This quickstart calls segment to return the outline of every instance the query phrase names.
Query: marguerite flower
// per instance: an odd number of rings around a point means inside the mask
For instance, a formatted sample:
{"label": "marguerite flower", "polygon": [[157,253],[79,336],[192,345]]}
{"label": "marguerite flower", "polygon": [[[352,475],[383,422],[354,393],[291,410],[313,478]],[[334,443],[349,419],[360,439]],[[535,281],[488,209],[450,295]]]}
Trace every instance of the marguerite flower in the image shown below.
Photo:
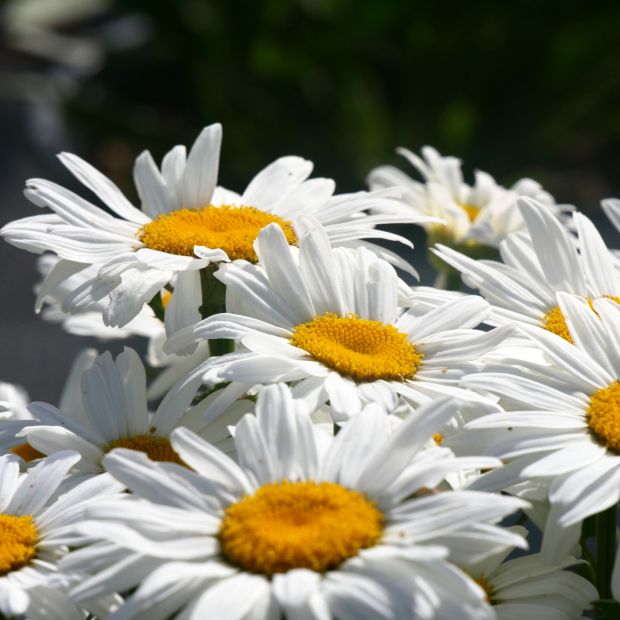
{"label": "marguerite flower", "polygon": [[524,504],[518,499],[466,491],[430,492],[447,472],[473,466],[498,465],[494,459],[459,459],[443,448],[422,449],[436,428],[457,412],[454,400],[445,400],[421,408],[394,431],[385,413],[371,405],[346,425],[337,436],[330,436],[312,425],[307,411],[294,401],[288,388],[282,384],[265,388],[258,397],[256,415],[246,415],[235,430],[238,464],[186,429],[174,430],[170,441],[195,474],[171,464],[151,463],[144,454],[118,449],[105,457],[106,468],[133,492],[127,498],[89,509],[79,531],[93,533],[106,547],[85,548],[68,557],[66,565],[76,568],[97,563],[97,551],[115,559],[72,591],[78,600],[86,600],[94,592],[105,592],[107,582],[117,583],[120,575],[127,588],[138,588],[109,620],[143,617],[160,620],[173,616],[190,620],[215,617],[263,620],[282,617],[351,620],[366,617],[389,619],[414,618],[493,618],[482,590],[453,564],[449,556],[464,549],[478,559],[523,539],[492,524]]}
{"label": "marguerite flower", "polygon": [[194,339],[235,338],[244,348],[234,353],[209,359],[191,374],[191,378],[202,375],[207,384],[229,381],[248,385],[286,381],[299,382],[296,392],[310,398],[315,406],[329,399],[333,411],[343,420],[361,410],[365,402],[378,402],[391,412],[399,394],[417,405],[447,393],[470,399],[479,397],[456,386],[461,376],[477,369],[476,358],[500,343],[511,331],[509,327],[486,333],[473,330],[488,314],[488,305],[478,296],[466,296],[440,306],[420,316],[415,312],[404,312],[397,305],[398,279],[392,266],[363,248],[354,251],[331,248],[325,231],[318,225],[301,239],[299,250],[290,248],[279,226],[269,225],[259,235],[256,245],[261,264],[237,263],[225,265],[214,275],[227,285],[229,313],[213,315],[169,340],[169,346],[183,348]]}
{"label": "marguerite flower", "polygon": [[[507,466],[489,475],[505,485],[510,477],[539,480],[549,484],[548,494],[551,505],[541,551],[550,562],[562,559],[578,541],[582,520],[616,504],[620,498],[620,360],[617,352],[620,341],[620,306],[610,299],[596,299],[591,304],[576,296],[559,293],[558,301],[574,344],[540,327],[528,326],[522,328],[541,349],[554,366],[541,366],[537,378],[533,364],[528,377],[512,365],[496,366],[493,372],[484,372],[463,378],[463,385],[495,393],[510,410],[481,417],[469,423],[467,428],[475,445],[486,444],[488,453],[510,462]],[[482,488],[483,476],[472,487]],[[620,576],[615,591],[620,593]]]}
{"label": "marguerite flower", "polygon": [[528,196],[544,204],[548,211],[557,217],[568,205],[557,205],[551,195],[532,179],[521,179],[509,189],[499,186],[489,174],[476,170],[474,186],[464,183],[461,167],[461,160],[454,157],[442,157],[433,147],[427,146],[422,149],[423,160],[406,148],[399,148],[397,152],[406,158],[418,171],[425,182],[416,181],[395,167],[385,166],[374,169],[367,178],[371,189],[401,187],[406,190],[403,201],[411,211],[419,215],[433,216],[444,220],[444,225],[429,223],[423,225],[431,235],[432,242],[441,240],[450,244],[463,244],[471,252],[481,245],[495,247],[509,234],[524,229],[524,222],[516,206],[516,199],[520,196]]}
{"label": "marguerite flower", "polygon": [[[75,530],[75,525],[81,519],[84,506],[117,494],[123,487],[106,474],[81,483],[58,497],[58,490],[68,471],[81,458],[75,452],[63,451],[40,462],[26,473],[21,474],[17,457],[10,455],[0,456],[0,568],[0,615],[7,618],[26,617],[30,620],[81,620],[86,616],[67,594],[69,588],[80,582],[75,573],[58,570],[58,562],[68,551],[67,545],[78,542],[83,538]],[[93,611],[110,612],[110,606],[96,605]]]}
{"label": "marguerite flower", "polygon": [[[171,447],[168,437],[171,431],[178,426],[188,426],[224,448],[231,442],[227,426],[234,423],[251,408],[251,403],[228,398],[217,393],[193,406],[191,404],[200,382],[186,383],[181,387],[172,387],[152,415],[147,408],[145,372],[137,353],[128,347],[114,360],[108,351],[92,361],[92,367],[83,372],[81,379],[82,393],[82,406],[65,412],[43,402],[32,403],[29,408],[37,422],[22,424],[18,437],[24,437],[32,447],[44,454],[52,454],[60,450],[73,449],[82,456],[76,468],[83,472],[96,473],[103,471],[102,461],[105,454],[118,446],[145,452],[155,460],[181,462]],[[214,422],[211,417],[218,417]]]}
{"label": "marguerite flower", "polygon": [[[211,264],[240,259],[256,261],[252,243],[261,229],[271,222],[280,225],[289,243],[296,243],[300,230],[297,220],[301,214],[310,214],[324,223],[334,243],[347,244],[370,238],[387,238],[410,244],[406,239],[375,228],[377,224],[420,220],[417,216],[402,216],[390,191],[333,196],[334,182],[329,179],[308,179],[313,167],[311,162],[299,157],[282,157],[258,173],[241,195],[217,186],[222,126],[214,123],[202,131],[187,156],[184,146],[176,146],[164,157],[160,171],[147,151],[139,156],[134,167],[134,177],[143,208],[135,208],[112,182],[79,157],[66,153],[59,155],[63,164],[115,214],[109,213],[55,183],[33,178],[27,182],[26,196],[37,206],[50,208],[54,213],[29,217],[8,224],[1,230],[5,239],[14,245],[35,252],[52,251],[62,259],[50,277],[57,283],[95,263],[98,273],[65,297],[62,310],[73,312],[88,309],[109,295],[110,300],[102,314],[106,325],[123,326],[136,317],[146,303],[172,282],[174,293],[166,310],[166,329],[168,333],[199,320],[202,298],[199,271]],[[405,268],[409,265],[393,253],[370,244],[376,250]],[[365,212],[372,208],[378,213],[372,216]]]}
{"label": "marguerite flower", "polygon": [[530,235],[512,235],[500,244],[500,252],[504,262],[476,261],[446,246],[438,245],[434,253],[462,273],[468,286],[479,289],[481,294],[493,306],[488,322],[494,325],[515,323],[540,326],[570,341],[570,334],[556,300],[556,292],[574,293],[589,301],[605,297],[620,301],[620,276],[614,268],[614,259],[592,222],[583,214],[574,212],[573,219],[578,236],[577,243],[544,206],[532,201],[521,198],[519,206]]}
{"label": "marguerite flower", "polygon": [[[9,384],[0,384],[0,408],[7,408],[7,418],[0,412],[0,454],[10,452],[19,456],[27,464],[44,456],[41,452],[35,449],[18,434],[24,427],[40,424],[30,411],[29,406],[31,400],[27,392]],[[74,360],[62,390],[58,406],[69,415],[75,415],[79,417],[79,413],[82,409],[82,400],[80,383],[82,374],[91,366],[97,355],[95,349],[84,349]]]}
{"label": "marguerite flower", "polygon": [[[539,553],[527,555],[512,559],[505,559],[512,550],[508,548],[491,555],[478,562],[473,562],[462,566],[463,570],[483,588],[498,620],[523,620],[527,617],[538,620],[572,620],[583,617],[582,612],[591,608],[591,603],[598,598],[598,591],[589,581],[575,573],[565,569],[580,562],[574,558],[567,557],[554,564],[546,564]],[[525,534],[525,528],[511,528]]]}

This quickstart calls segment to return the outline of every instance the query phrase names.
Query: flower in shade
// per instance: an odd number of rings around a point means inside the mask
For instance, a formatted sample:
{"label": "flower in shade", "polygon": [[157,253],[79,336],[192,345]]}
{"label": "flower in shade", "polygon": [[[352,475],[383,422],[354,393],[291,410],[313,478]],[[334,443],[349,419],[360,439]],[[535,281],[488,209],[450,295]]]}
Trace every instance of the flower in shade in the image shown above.
{"label": "flower in shade", "polygon": [[[473,562],[462,566],[463,570],[479,585],[483,588],[498,620],[522,620],[528,617],[538,620],[570,620],[582,617],[582,612],[591,608],[591,603],[599,598],[597,590],[588,580],[573,572],[566,569],[581,562],[572,557],[567,557],[554,564],[545,563],[539,553],[506,559],[512,549],[508,548],[493,554],[478,562]],[[525,534],[525,528],[511,528]]]}
{"label": "flower in shade", "polygon": [[[37,262],[38,269],[44,277],[42,281],[37,287],[37,297],[34,308],[45,320],[61,323],[64,330],[72,334],[82,336],[95,337],[100,340],[116,340],[137,336],[148,338],[148,343],[146,360],[149,366],[158,369],[158,374],[150,383],[147,392],[150,401],[162,397],[175,383],[209,355],[208,342],[203,342],[189,355],[168,355],[162,350],[166,339],[164,323],[156,317],[150,306],[144,306],[137,316],[123,327],[108,326],[104,323],[103,316],[109,303],[107,298],[99,300],[86,309],[76,311],[71,314],[62,310],[62,303],[66,296],[96,275],[98,269],[97,265],[92,265],[58,282],[53,278],[54,269],[61,259],[54,255],[46,253]],[[167,289],[160,294],[162,307],[166,308],[170,301],[172,295]]]}
{"label": "flower in shade", "polygon": [[[106,474],[91,479],[76,485],[57,496],[68,470],[79,460],[79,454],[65,450],[41,461],[26,473],[21,474],[17,457],[10,455],[0,456],[0,576],[0,615],[7,618],[26,617],[30,620],[80,620],[86,615],[68,596],[68,589],[79,582],[79,576],[70,571],[59,570],[58,563],[68,550],[67,545],[77,544],[84,538],[76,532],[75,527],[82,517],[82,511],[86,505],[96,503],[105,497],[117,496],[122,486]],[[86,607],[96,613],[107,614],[119,598],[107,596],[98,601],[96,596]]]}
{"label": "flower in shade", "polygon": [[184,348],[195,339],[234,338],[243,348],[232,354],[211,358],[190,374],[191,378],[202,376],[207,383],[236,382],[249,386],[280,381],[297,381],[296,392],[318,403],[328,401],[341,420],[357,413],[367,401],[381,403],[388,412],[393,409],[399,395],[419,404],[442,395],[453,395],[468,399],[481,398],[457,385],[462,376],[477,369],[477,358],[503,341],[512,330],[509,326],[486,333],[473,329],[488,315],[488,304],[478,296],[463,296],[418,316],[416,311],[404,312],[398,305],[398,279],[392,266],[366,250],[331,249],[326,232],[318,225],[300,240],[299,250],[289,247],[279,226],[270,225],[260,233],[255,247],[262,262],[257,266],[246,262],[224,265],[215,276],[226,284],[229,294],[227,307],[231,312],[211,316],[190,329],[179,332],[167,343],[171,349]]}
{"label": "flower in shade", "polygon": [[103,315],[104,323],[113,326],[124,326],[138,315],[144,305],[171,282],[175,290],[166,310],[166,329],[168,333],[199,320],[202,297],[199,271],[212,264],[239,259],[256,261],[253,243],[259,231],[268,224],[275,223],[281,227],[288,243],[294,244],[303,228],[299,216],[309,214],[323,222],[333,242],[339,244],[360,243],[370,247],[404,268],[412,268],[395,254],[365,240],[375,238],[393,239],[411,245],[409,241],[392,233],[376,229],[377,224],[420,220],[418,216],[401,214],[391,191],[365,192],[334,196],[334,182],[329,179],[308,179],[313,166],[310,161],[294,156],[282,157],[258,173],[241,195],[217,186],[222,127],[214,123],[202,130],[187,156],[185,146],[176,146],[166,154],[159,169],[148,151],[138,156],[134,169],[134,179],[141,201],[141,209],[135,208],[112,181],[74,154],[62,153],[60,159],[73,175],[99,198],[112,213],[93,204],[76,194],[48,180],[32,179],[27,182],[26,195],[35,205],[51,209],[53,213],[29,217],[9,223],[2,230],[2,235],[12,244],[33,252],[52,251],[62,259],[49,276],[56,284],[91,265],[97,265],[96,274],[66,295],[61,306],[65,312],[74,312],[92,308],[101,300],[109,296]]}
{"label": "flower in shade", "polygon": [[177,426],[188,426],[226,450],[231,441],[227,426],[235,423],[240,417],[252,408],[252,403],[244,400],[239,401],[217,392],[195,405],[191,404],[200,382],[186,383],[182,386],[174,386],[165,396],[154,413],[149,412],[147,405],[145,371],[137,354],[129,347],[114,360],[109,352],[90,358],[91,365],[81,374],[81,402],[75,407],[63,411],[47,403],[35,402],[28,407],[36,422],[23,422],[17,436],[25,439],[31,447],[43,454],[52,454],[60,450],[73,449],[82,456],[76,468],[83,472],[96,473],[103,471],[102,460],[105,454],[118,446],[146,453],[156,461],[183,463],[170,445],[169,434]]}
{"label": "flower in shade", "polygon": [[[493,618],[483,590],[454,565],[450,555],[465,550],[470,557],[480,558],[515,543],[523,547],[523,539],[493,525],[524,503],[518,499],[466,491],[431,492],[447,473],[473,466],[498,465],[495,459],[458,459],[446,448],[424,448],[434,431],[457,412],[455,401],[448,399],[421,408],[393,431],[384,411],[369,405],[334,437],[314,427],[302,403],[293,399],[287,385],[266,386],[259,395],[255,415],[244,416],[235,431],[238,463],[184,428],[172,432],[173,446],[195,474],[171,464],[151,463],[145,455],[118,449],[105,457],[106,468],[132,491],[127,498],[89,509],[79,531],[93,533],[108,546],[108,556],[116,559],[72,591],[80,601],[122,578],[127,589],[138,587],[110,620],[147,616],[153,620],[163,620],[173,615],[190,620],[227,614],[236,618],[380,618]],[[77,568],[97,562],[97,548],[84,548],[67,557],[68,566]]]}
{"label": "flower in shade", "polygon": [[569,208],[569,205],[556,205],[555,199],[535,181],[527,178],[519,180],[509,189],[502,187],[486,172],[476,171],[474,186],[464,183],[460,158],[441,156],[433,147],[427,146],[422,149],[422,158],[404,148],[399,148],[398,153],[405,157],[417,170],[423,178],[423,182],[416,181],[394,166],[383,166],[375,169],[369,174],[368,182],[371,189],[397,187],[404,189],[403,202],[410,211],[418,215],[433,216],[444,220],[444,224],[429,223],[423,224],[434,240],[440,239],[449,244],[462,244],[470,252],[478,245],[497,247],[501,240],[509,234],[524,229],[524,221],[515,204],[519,195],[533,198],[542,203],[548,211],[556,217]]}

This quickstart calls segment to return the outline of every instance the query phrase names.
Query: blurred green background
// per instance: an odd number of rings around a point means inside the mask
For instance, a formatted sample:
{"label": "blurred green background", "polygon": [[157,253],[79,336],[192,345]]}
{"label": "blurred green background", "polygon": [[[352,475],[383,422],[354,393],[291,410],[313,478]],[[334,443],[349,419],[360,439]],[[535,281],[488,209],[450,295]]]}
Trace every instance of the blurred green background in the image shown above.
{"label": "blurred green background", "polygon": [[[191,144],[202,126],[219,120],[224,126],[221,184],[241,191],[256,172],[279,155],[299,154],[315,161],[315,174],[335,178],[340,191],[362,190],[369,169],[385,162],[407,167],[393,152],[399,144],[417,150],[426,143],[463,159],[468,177],[478,167],[506,185],[525,175],[538,179],[561,203],[573,203],[594,217],[613,247],[620,247],[616,234],[600,215],[599,200],[620,193],[620,6],[618,1],[412,2],[365,0],[230,1],[186,0],[7,0],[1,2],[0,109],[0,223],[39,212],[20,195],[26,178],[41,176],[78,188],[52,155],[61,150],[77,152],[105,172],[135,200],[130,171],[137,153],[148,147],[158,160],[173,144]],[[66,335],[34,316],[32,286],[37,279],[33,256],[1,243],[2,290],[11,292],[0,317],[0,336],[7,352],[0,363],[0,379],[25,382],[35,397],[54,400],[71,357],[86,341]]]}
{"label": "blurred green background", "polygon": [[240,189],[256,170],[283,153],[301,154],[315,161],[317,174],[336,178],[341,189],[359,189],[370,167],[397,159],[392,153],[398,144],[415,148],[432,143],[442,152],[463,157],[467,169],[482,168],[507,184],[524,175],[534,176],[550,188],[560,201],[591,207],[612,191],[620,162],[620,2],[405,2],[362,0],[270,0],[262,2],[118,0],[110,5],[116,11],[144,15],[152,32],[143,44],[128,51],[109,54],[102,70],[85,81],[65,106],[73,129],[98,148],[99,163],[121,177],[137,152],[147,146],[160,156],[172,143],[191,143],[199,128],[218,119],[224,124],[223,181]]}

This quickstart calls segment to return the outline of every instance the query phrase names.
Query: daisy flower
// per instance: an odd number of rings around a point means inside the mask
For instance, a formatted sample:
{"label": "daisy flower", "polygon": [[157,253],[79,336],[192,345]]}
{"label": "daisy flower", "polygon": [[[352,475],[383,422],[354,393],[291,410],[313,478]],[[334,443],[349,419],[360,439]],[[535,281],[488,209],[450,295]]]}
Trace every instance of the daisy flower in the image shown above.
{"label": "daisy flower", "polygon": [[242,263],[225,265],[214,275],[227,285],[229,313],[217,314],[174,336],[167,346],[185,348],[193,339],[233,338],[244,347],[235,353],[211,358],[190,375],[190,379],[202,375],[206,383],[237,382],[249,386],[280,381],[297,381],[296,392],[311,399],[317,405],[329,399],[333,411],[343,420],[358,412],[367,401],[381,403],[388,412],[394,408],[399,394],[417,405],[442,395],[456,395],[466,399],[481,398],[456,386],[462,376],[477,369],[476,358],[497,345],[513,330],[509,327],[486,333],[473,330],[488,314],[488,304],[478,296],[466,296],[440,306],[420,316],[413,312],[404,312],[397,306],[398,278],[391,266],[363,248],[354,251],[331,248],[325,231],[318,225],[300,240],[299,250],[289,246],[279,226],[270,225],[259,234],[256,245],[261,265]]}
{"label": "daisy flower", "polygon": [[[29,217],[7,224],[1,231],[7,242],[33,252],[52,251],[62,259],[50,277],[59,282],[93,264],[97,265],[97,273],[64,298],[63,311],[72,312],[88,309],[108,295],[110,300],[103,313],[104,323],[113,326],[123,326],[137,316],[145,304],[166,286],[174,283],[174,293],[166,310],[166,329],[169,333],[199,320],[202,297],[199,271],[210,265],[237,259],[256,261],[253,243],[259,231],[270,222],[280,225],[289,243],[296,243],[299,232],[297,220],[301,214],[310,214],[324,223],[335,244],[365,243],[405,268],[407,263],[392,253],[364,240],[371,238],[393,239],[411,245],[405,238],[374,228],[378,224],[404,221],[391,191],[365,192],[334,197],[334,182],[329,179],[308,179],[313,166],[310,161],[294,156],[280,158],[258,173],[241,195],[217,186],[222,126],[214,123],[203,130],[187,155],[184,146],[176,146],[164,157],[160,171],[148,151],[136,158],[134,179],[141,201],[141,209],[135,208],[111,181],[86,162],[73,154],[61,153],[60,159],[73,175],[99,198],[112,214],[55,183],[40,179],[29,179],[25,194],[35,205],[51,209],[54,213]],[[418,221],[418,216],[409,216],[407,221]],[[372,208],[376,215],[365,213]]]}
{"label": "daisy flower", "polygon": [[[173,428],[183,425],[195,430],[223,448],[231,442],[227,426],[234,423],[252,407],[248,401],[234,402],[235,398],[228,398],[217,393],[193,406],[191,404],[200,382],[187,382],[181,387],[174,387],[166,395],[154,413],[149,412],[147,406],[145,372],[139,357],[132,349],[127,348],[114,360],[108,351],[94,359],[92,366],[81,375],[82,406],[63,411],[47,403],[37,402],[31,404],[29,409],[38,422],[22,425],[17,437],[25,437],[30,446],[44,454],[52,454],[60,450],[73,449],[82,456],[75,468],[83,472],[96,473],[103,471],[102,462],[105,453],[117,447],[122,447],[145,452],[155,460],[181,462],[171,447],[168,437]],[[218,417],[217,421],[211,421],[211,417]]]}
{"label": "daisy flower", "polygon": [[[506,559],[513,548],[507,548],[491,555],[478,562],[469,563],[461,568],[486,592],[488,601],[493,607],[497,620],[522,620],[529,617],[539,620],[571,620],[582,617],[582,612],[591,608],[591,603],[599,598],[597,590],[588,580],[566,569],[579,563],[575,558],[568,557],[554,564],[546,564],[539,553],[527,555],[512,559]],[[526,534],[525,528],[511,528],[511,530]]]}
{"label": "daisy flower", "polygon": [[[12,413],[3,419],[0,412],[0,419],[4,421],[0,425],[0,454],[10,452],[19,456],[27,464],[44,456],[41,452],[35,449],[21,437],[17,436],[24,427],[40,424],[28,408],[31,400],[27,392],[9,384],[0,384],[0,399],[5,402],[0,403],[0,408],[5,408]],[[78,412],[82,410],[82,400],[80,383],[82,374],[92,365],[97,356],[97,352],[93,349],[84,349],[74,360],[62,390],[59,402],[59,407],[70,415],[79,415]]]}
{"label": "daisy flower", "polygon": [[396,167],[384,166],[372,170],[367,180],[371,189],[400,187],[406,190],[402,200],[412,212],[418,215],[435,216],[445,221],[444,225],[429,223],[423,225],[430,234],[432,242],[439,241],[453,245],[463,245],[464,252],[481,251],[480,245],[496,248],[502,239],[511,233],[524,228],[524,222],[516,207],[516,199],[520,196],[528,196],[544,204],[548,211],[557,217],[568,205],[556,205],[553,197],[532,179],[522,179],[508,189],[501,186],[486,172],[476,171],[474,186],[464,183],[460,158],[441,156],[433,147],[427,146],[422,149],[422,159],[404,147],[396,151],[408,160],[423,178],[423,182],[415,181]]}
{"label": "daisy flower", "polygon": [[[75,527],[82,517],[82,511],[85,506],[117,494],[122,486],[106,474],[87,481],[58,496],[59,488],[69,470],[81,458],[75,452],[63,451],[42,461],[26,473],[21,475],[17,457],[10,455],[0,456],[0,579],[0,616],[5,617],[26,617],[30,620],[82,620],[85,615],[68,596],[67,590],[78,582],[74,573],[59,570],[58,562],[68,551],[67,545],[80,541],[82,537],[75,533]],[[98,604],[92,611],[110,612]]]}
{"label": "daisy flower", "polygon": [[620,302],[620,276],[614,268],[614,259],[592,222],[582,213],[573,213],[573,220],[578,237],[576,242],[566,229],[539,203],[521,199],[519,205],[530,236],[512,235],[500,244],[500,253],[504,262],[488,261],[476,261],[443,245],[436,245],[435,254],[461,272],[467,285],[479,289],[481,295],[493,306],[488,322],[494,325],[515,323],[542,327],[570,341],[571,337],[556,299],[556,292],[565,292],[579,295],[590,303],[595,299],[608,297]]}
{"label": "daisy flower", "polygon": [[[617,353],[620,340],[620,306],[610,299],[597,299],[590,304],[577,296],[559,293],[558,300],[574,344],[542,328],[529,326],[522,328],[552,362],[558,371],[552,374],[547,366],[541,366],[537,379],[526,376],[511,365],[496,366],[495,371],[464,377],[463,384],[471,388],[484,390],[497,394],[510,410],[482,417],[467,424],[467,433],[471,433],[474,446],[486,444],[488,453],[510,463],[493,475],[496,483],[506,483],[510,477],[539,480],[549,485],[548,495],[551,505],[541,551],[550,562],[560,559],[577,543],[583,519],[616,504],[620,498],[620,358]],[[483,489],[485,475],[473,487]],[[620,582],[614,587],[620,592]]]}
{"label": "daisy flower", "polygon": [[[95,575],[72,591],[79,601],[117,579],[116,572],[123,571],[124,584],[138,588],[109,620],[145,617],[162,620],[171,616],[188,620],[210,617],[262,618],[421,618],[493,618],[483,591],[451,562],[452,549],[472,549],[472,539],[480,541],[472,554],[479,558],[522,539],[493,525],[524,503],[517,499],[465,491],[429,493],[447,472],[472,466],[498,465],[494,459],[459,459],[443,448],[423,449],[435,429],[456,412],[456,402],[447,399],[421,408],[392,433],[388,415],[370,405],[333,437],[313,426],[306,410],[292,398],[289,388],[282,384],[265,388],[260,394],[255,415],[246,415],[235,429],[238,464],[186,429],[174,430],[170,441],[195,474],[169,464],[151,463],[144,455],[119,449],[105,457],[106,468],[133,492],[127,498],[88,510],[78,530],[93,533],[110,545],[109,558],[116,548],[128,550],[125,558],[117,554],[117,566],[106,566],[104,579]],[[67,559],[72,567],[89,564],[96,555],[87,548]]]}

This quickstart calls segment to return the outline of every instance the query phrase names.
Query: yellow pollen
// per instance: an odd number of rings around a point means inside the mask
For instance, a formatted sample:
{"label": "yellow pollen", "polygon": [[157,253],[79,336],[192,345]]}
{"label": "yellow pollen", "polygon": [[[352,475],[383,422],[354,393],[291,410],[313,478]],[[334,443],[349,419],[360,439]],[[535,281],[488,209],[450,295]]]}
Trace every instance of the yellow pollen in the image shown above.
{"label": "yellow pollen", "polygon": [[493,591],[485,577],[481,577],[473,580],[485,591],[486,597],[486,601],[490,604],[495,604],[492,597]]}
{"label": "yellow pollen", "polygon": [[263,485],[253,496],[246,496],[226,509],[219,534],[223,555],[231,563],[247,571],[269,576],[299,568],[305,568],[321,573],[335,568],[361,550],[376,545],[382,533],[383,516],[373,503],[360,493],[330,482],[286,482]]}
{"label": "yellow pollen", "polygon": [[[560,310],[559,306],[555,306],[546,313],[543,318],[543,324],[545,328],[555,334],[560,336],[572,344],[574,343],[569,331],[565,318]],[[620,303],[620,297],[607,295],[603,297],[606,298],[611,299],[617,303]],[[585,297],[591,309],[594,310],[593,305],[593,299],[589,297]]]}
{"label": "yellow pollen", "polygon": [[592,434],[599,443],[615,453],[620,455],[620,382],[615,381],[608,386],[600,389],[591,396],[587,414],[587,422]]}
{"label": "yellow pollen", "polygon": [[160,296],[163,308],[166,309],[172,297],[172,293],[169,290],[165,289],[161,291]]}
{"label": "yellow pollen", "polygon": [[35,546],[38,540],[38,534],[32,517],[28,515],[24,516],[17,516],[5,514],[0,514],[0,577],[26,566],[34,559],[36,552]]}
{"label": "yellow pollen", "polygon": [[459,205],[466,213],[470,221],[473,222],[478,215],[480,211],[480,207],[465,203]]}
{"label": "yellow pollen", "polygon": [[152,460],[162,462],[171,462],[186,466],[178,454],[173,449],[168,439],[164,437],[153,435],[137,435],[132,437],[117,439],[110,442],[105,449],[106,452],[110,451],[115,448],[124,448],[144,452]]}
{"label": "yellow pollen", "polygon": [[440,433],[435,433],[432,438],[434,438],[433,439],[437,445],[441,445],[444,439],[443,435]]}
{"label": "yellow pollen", "polygon": [[9,451],[18,456],[28,463],[37,459],[45,457],[45,455],[34,448],[28,443],[22,443],[10,449]]}
{"label": "yellow pollen", "polygon": [[402,380],[412,377],[421,363],[422,356],[407,339],[407,335],[398,331],[394,326],[376,321],[358,318],[355,314],[340,318],[331,312],[316,317],[309,322],[297,325],[290,340],[291,344],[308,352],[311,357],[343,375],[349,376],[356,381],[363,382],[379,380]]}
{"label": "yellow pollen", "polygon": [[149,248],[171,254],[187,256],[194,256],[194,245],[224,250],[230,259],[243,259],[253,262],[258,261],[252,244],[262,229],[269,224],[276,223],[280,225],[290,245],[295,244],[297,240],[291,223],[277,216],[249,206],[209,206],[197,209],[182,209],[161,215],[140,229],[139,238]]}

